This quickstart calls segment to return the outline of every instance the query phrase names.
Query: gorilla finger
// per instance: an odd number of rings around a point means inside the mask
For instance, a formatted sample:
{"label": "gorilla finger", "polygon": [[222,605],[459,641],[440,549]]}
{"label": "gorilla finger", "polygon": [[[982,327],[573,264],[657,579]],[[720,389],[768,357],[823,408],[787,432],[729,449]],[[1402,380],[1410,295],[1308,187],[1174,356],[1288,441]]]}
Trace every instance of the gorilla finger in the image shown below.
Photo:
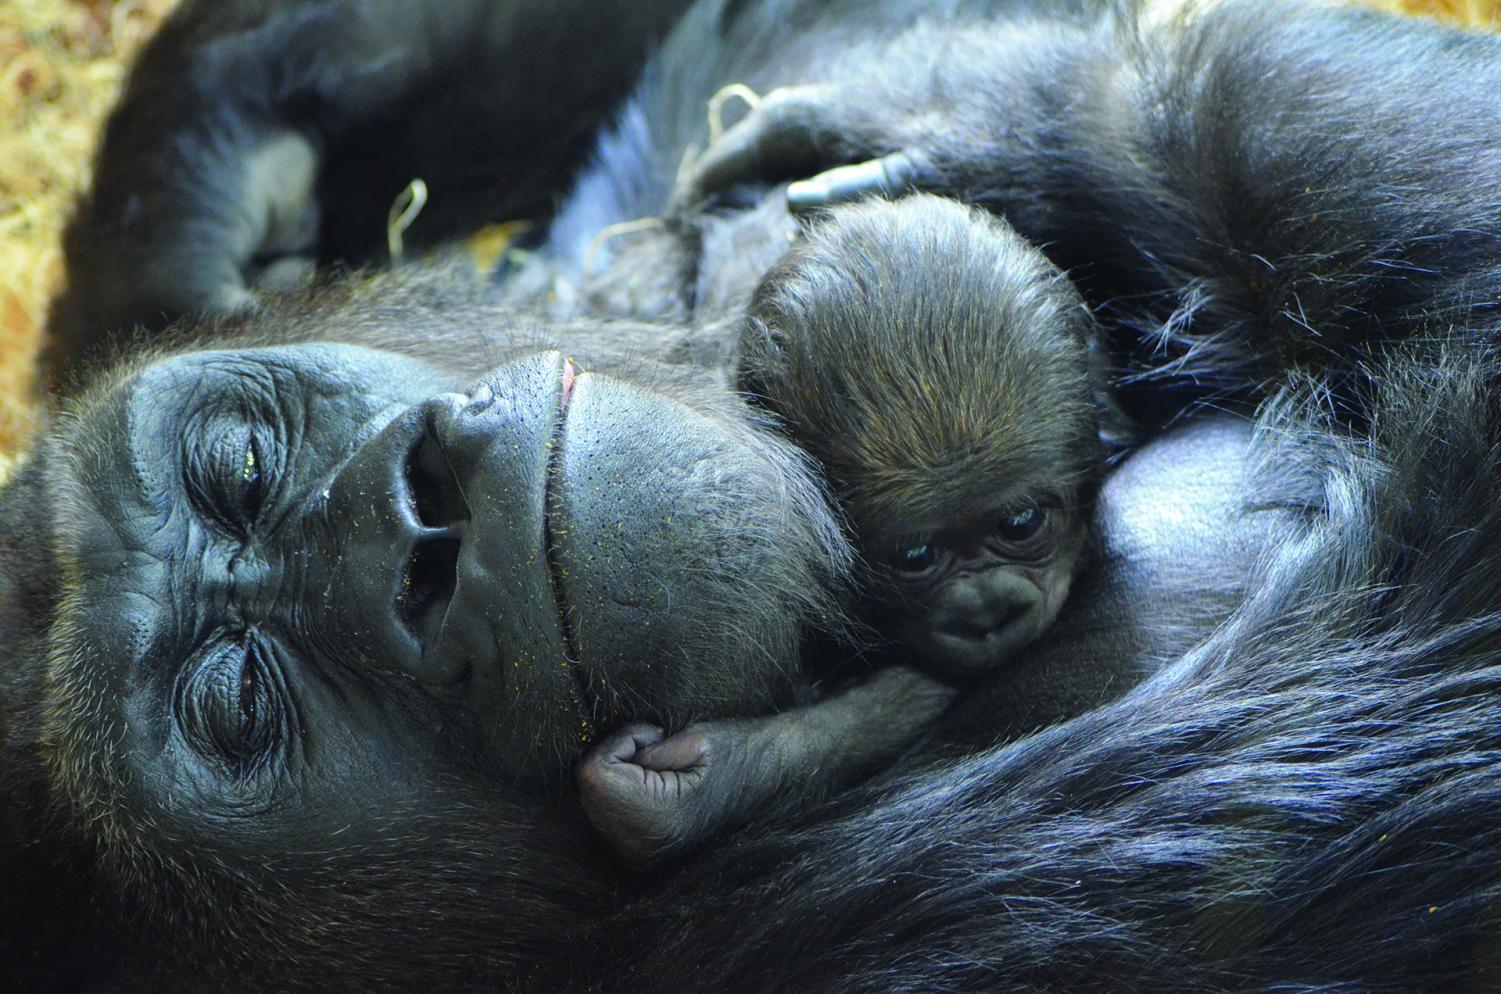
{"label": "gorilla finger", "polygon": [[836,204],[874,196],[895,197],[924,185],[932,173],[926,154],[914,149],[907,149],[864,162],[832,168],[807,179],[788,184],[787,193],[788,206],[795,214],[816,210]]}
{"label": "gorilla finger", "polygon": [[634,762],[650,770],[685,772],[701,768],[707,764],[711,748],[710,737],[702,732],[685,731],[659,741],[644,748],[635,755]]}
{"label": "gorilla finger", "polygon": [[745,180],[794,174],[801,169],[816,168],[818,150],[832,130],[829,108],[834,105],[829,86],[809,85],[776,89],[702,154],[671,200],[676,208],[686,207],[715,192]]}
{"label": "gorilla finger", "polygon": [[621,727],[600,740],[584,759],[585,764],[593,762],[608,764],[636,763],[636,756],[642,751],[665,737],[665,732],[659,727],[642,723],[637,723]]}
{"label": "gorilla finger", "polygon": [[[575,775],[586,809],[590,810],[590,818],[602,826],[609,820],[608,816],[596,817],[595,805],[632,806],[637,803],[633,799],[636,792],[650,785],[654,773],[633,761],[636,754],[650,742],[648,734],[638,738],[627,729],[606,738],[587,753],[579,763]],[[646,726],[632,726],[645,732],[660,731]]]}

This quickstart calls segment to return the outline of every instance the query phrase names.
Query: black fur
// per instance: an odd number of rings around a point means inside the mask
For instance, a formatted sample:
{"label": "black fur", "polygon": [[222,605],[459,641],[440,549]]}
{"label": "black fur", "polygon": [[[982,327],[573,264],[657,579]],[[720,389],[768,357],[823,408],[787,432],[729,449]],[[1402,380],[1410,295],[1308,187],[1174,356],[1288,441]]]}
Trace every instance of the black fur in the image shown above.
{"label": "black fur", "polygon": [[[722,84],[826,83],[809,106],[834,110],[814,142],[762,163],[790,174],[909,148],[927,158],[926,184],[997,209],[1070,271],[1111,327],[1140,408],[1165,417],[1205,395],[1264,403],[1248,467],[1239,430],[1195,420],[1143,447],[1101,489],[1105,557],[1030,663],[985,684],[886,778],[803,815],[757,826],[663,880],[623,882],[585,839],[572,794],[527,794],[464,750],[406,794],[401,777],[349,776],[274,795],[285,805],[224,805],[253,779],[176,792],[132,736],[120,671],[90,683],[114,646],[79,655],[55,616],[110,631],[151,615],[145,598],[121,613],[65,597],[140,567],[150,516],[71,514],[116,478],[71,472],[114,455],[108,375],[56,423],[0,504],[0,612],[5,640],[0,897],[5,980],[20,989],[391,989],[949,991],[1039,990],[1464,991],[1501,989],[1494,944],[1501,859],[1498,374],[1490,343],[1499,288],[1501,41],[1347,9],[1232,1],[1163,26],[1079,4],[1059,15],[1022,2],[697,3],[654,60],[630,118],[561,212],[541,256],[493,293],[538,306],[519,319],[482,290],[430,276],[347,283],[211,324],[201,337],[389,342],[393,334],[441,334],[439,366],[551,365],[519,345],[601,339],[600,314],[623,319],[610,362],[631,399],[595,451],[608,460],[719,442],[737,458],[693,462],[715,481],[786,486],[795,539],[758,527],[771,584],[742,592],[796,606],[752,612],[750,629],[685,632],[707,662],[743,651],[747,688],[712,680],[698,690],[785,705],[799,676],[751,641],[818,626],[825,577],[842,555],[804,466],[723,390],[724,321],[778,256],[788,215],[760,177],[582,265],[598,224],[661,211],[684,146],[703,135],[702,103]],[[70,243],[70,291],[59,313],[59,369],[94,347],[92,335],[165,310],[215,309],[253,280],[257,253],[299,252],[319,194],[281,205],[243,177],[243,136],[292,130],[327,168],[346,132],[316,126],[365,105],[362,48],[345,48],[345,5],[227,2],[187,6],[134,79]],[[600,553],[618,584],[574,615],[576,643],[637,649],[653,636],[619,618],[742,533],[663,531],[637,571],[613,557],[647,548],[639,528]],[[387,747],[411,764],[471,718],[392,680],[388,721],[424,734],[346,736],[330,754]],[[637,706],[686,723],[682,681],[657,677],[661,699],[600,693],[602,716]],[[610,489],[624,510],[706,493],[703,477],[682,474],[681,488]],[[407,382],[354,377],[335,397],[352,409]],[[1079,692],[1033,706],[1031,677],[1072,672]],[[329,453],[376,425],[327,422]],[[186,583],[219,559],[166,555]],[[421,72],[395,89],[419,102],[433,75]],[[120,479],[163,462],[128,450]],[[407,52],[413,28],[396,21],[386,51]],[[743,608],[711,569],[716,607]],[[691,321],[655,341],[649,317]],[[400,133],[417,115],[359,122]],[[1209,498],[1181,483],[1215,477]],[[294,223],[261,225],[273,206]]]}
{"label": "black fur", "polygon": [[[591,989],[894,991],[1462,991],[1494,989],[1501,832],[1501,592],[1497,370],[1460,346],[1441,356],[1391,358],[1370,371],[1371,435],[1352,439],[1331,420],[1320,382],[1300,383],[1278,396],[1260,422],[1256,447],[1271,479],[1288,480],[1287,460],[1322,489],[1257,572],[1248,602],[1209,639],[1117,702],[1006,747],[910,769],[788,829],[747,834],[704,859],[661,894],[632,905],[587,938],[611,969],[595,980],[563,963],[560,974]],[[1265,499],[1303,503],[1300,486]]]}

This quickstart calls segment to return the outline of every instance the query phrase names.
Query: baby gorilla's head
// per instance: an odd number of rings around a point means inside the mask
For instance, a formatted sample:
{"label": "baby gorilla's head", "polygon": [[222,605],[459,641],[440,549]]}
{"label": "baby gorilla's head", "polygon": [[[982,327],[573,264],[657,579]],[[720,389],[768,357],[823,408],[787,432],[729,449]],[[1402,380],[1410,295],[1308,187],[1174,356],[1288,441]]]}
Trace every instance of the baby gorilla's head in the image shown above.
{"label": "baby gorilla's head", "polygon": [[1086,544],[1087,510],[1099,472],[1100,450],[1089,350],[1097,329],[1067,277],[1011,228],[990,215],[937,197],[914,196],[835,209],[814,225],[757,290],[741,345],[740,386],[784,420],[787,429],[824,467],[849,516],[871,571],[878,623],[925,664],[954,679],[983,675],[1031,642],[1057,617]]}

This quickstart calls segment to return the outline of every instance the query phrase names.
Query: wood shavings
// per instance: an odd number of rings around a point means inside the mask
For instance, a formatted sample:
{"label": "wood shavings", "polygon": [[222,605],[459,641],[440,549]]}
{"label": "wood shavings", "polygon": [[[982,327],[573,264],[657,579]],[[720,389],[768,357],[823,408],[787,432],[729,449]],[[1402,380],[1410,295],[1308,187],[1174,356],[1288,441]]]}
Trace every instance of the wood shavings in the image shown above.
{"label": "wood shavings", "polygon": [[0,453],[13,453],[23,445],[31,428],[34,363],[47,305],[62,276],[60,233],[77,195],[85,186],[98,126],[118,93],[127,62],[176,0],[6,0],[0,4]]}

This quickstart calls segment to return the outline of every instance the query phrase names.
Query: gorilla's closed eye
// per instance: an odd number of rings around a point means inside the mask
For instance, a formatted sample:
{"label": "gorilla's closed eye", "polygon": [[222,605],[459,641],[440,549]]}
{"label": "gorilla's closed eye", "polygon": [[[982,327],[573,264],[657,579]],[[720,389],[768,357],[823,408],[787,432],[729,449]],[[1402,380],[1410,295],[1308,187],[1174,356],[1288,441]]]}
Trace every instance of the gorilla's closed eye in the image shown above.
{"label": "gorilla's closed eye", "polygon": [[185,736],[202,755],[243,767],[252,763],[270,747],[275,723],[275,699],[264,659],[255,639],[249,635],[227,638],[207,648],[184,669],[177,691],[177,712]]}
{"label": "gorilla's closed eye", "polygon": [[243,422],[214,427],[200,434],[203,442],[191,448],[185,460],[186,488],[203,515],[218,521],[234,534],[243,536],[251,530],[265,501],[269,479],[269,451],[251,427]]}

